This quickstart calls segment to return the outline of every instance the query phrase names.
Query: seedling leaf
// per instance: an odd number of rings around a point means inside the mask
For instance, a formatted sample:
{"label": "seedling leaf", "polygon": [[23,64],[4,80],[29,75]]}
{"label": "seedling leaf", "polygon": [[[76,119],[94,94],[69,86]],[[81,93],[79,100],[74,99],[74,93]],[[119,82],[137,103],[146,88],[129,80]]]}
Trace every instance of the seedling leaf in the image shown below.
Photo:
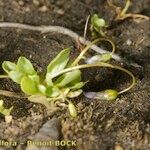
{"label": "seedling leaf", "polygon": [[51,109],[51,105],[50,104],[47,100],[46,96],[40,95],[33,95],[29,97],[28,96],[28,100],[32,102],[41,104],[47,107],[48,111],[49,110]]}
{"label": "seedling leaf", "polygon": [[38,93],[38,90],[36,82],[29,78],[30,77],[24,76],[21,81],[21,88],[23,92],[29,95],[33,95]]}
{"label": "seedling leaf", "polygon": [[12,107],[8,109],[7,110],[4,106],[4,104],[3,100],[0,100],[0,113],[5,116],[9,116],[13,108],[14,107]]}
{"label": "seedling leaf", "polygon": [[12,71],[16,70],[16,64],[9,61],[4,61],[2,65],[3,70],[7,73],[10,73],[8,72]]}
{"label": "seedling leaf", "polygon": [[40,81],[40,77],[36,74],[32,75],[28,75],[28,76],[30,79],[38,84]]}
{"label": "seedling leaf", "polygon": [[77,97],[83,92],[80,88],[80,90],[74,91],[70,91],[67,95],[68,98],[72,98]]}
{"label": "seedling leaf", "polygon": [[69,60],[70,49],[68,48],[69,49],[65,49],[60,52],[50,63],[47,68],[47,73],[50,74],[50,75],[60,71],[64,69],[67,64]]}
{"label": "seedling leaf", "polygon": [[74,85],[75,86],[69,87],[71,90],[76,90],[81,88],[86,84],[83,82],[79,82]]}
{"label": "seedling leaf", "polygon": [[38,84],[38,88],[41,93],[45,95],[46,91],[46,87],[44,85],[40,84],[39,86]]}
{"label": "seedling leaf", "polygon": [[19,71],[27,75],[32,75],[36,73],[31,62],[26,58],[21,56],[21,58],[20,56],[17,63],[17,67]]}
{"label": "seedling leaf", "polygon": [[71,84],[71,82],[73,82],[78,79],[81,75],[81,71],[79,70],[75,70],[64,74],[61,76],[56,80],[55,85],[58,87],[63,87],[67,85],[67,84]]}
{"label": "seedling leaf", "polygon": [[46,91],[46,95],[49,97],[56,97],[60,95],[59,89],[56,87],[48,87]]}
{"label": "seedling leaf", "polygon": [[23,76],[24,75],[20,72],[16,71],[10,71],[8,74],[9,77],[15,82],[19,84],[20,84],[21,80]]}

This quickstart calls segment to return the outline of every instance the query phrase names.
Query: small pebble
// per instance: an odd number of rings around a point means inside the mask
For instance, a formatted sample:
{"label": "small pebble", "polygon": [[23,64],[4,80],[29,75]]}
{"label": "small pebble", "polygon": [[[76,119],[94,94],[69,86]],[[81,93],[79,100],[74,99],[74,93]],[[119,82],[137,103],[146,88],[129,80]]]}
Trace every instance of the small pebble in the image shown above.
{"label": "small pebble", "polygon": [[19,2],[18,2],[20,6],[24,6],[25,3],[24,2],[20,0]]}
{"label": "small pebble", "polygon": [[126,43],[129,47],[132,43],[132,42],[129,38],[126,42]]}
{"label": "small pebble", "polygon": [[39,4],[41,3],[37,0],[33,0],[33,4],[37,6],[41,5]]}
{"label": "small pebble", "polygon": [[56,9],[56,13],[60,15],[64,15],[64,11],[62,9],[58,9],[57,11]]}
{"label": "small pebble", "polygon": [[47,6],[43,6],[39,8],[39,11],[44,12],[46,12],[48,10]]}
{"label": "small pebble", "polygon": [[[54,118],[52,119],[47,121],[41,128],[38,133],[33,136],[31,140],[34,141],[42,141],[40,142],[44,141],[42,142],[54,141],[59,140],[60,136],[60,128],[61,128],[60,124],[60,120],[56,118]],[[26,150],[58,150],[58,147],[54,145],[40,146],[34,145],[31,145],[27,146]]]}
{"label": "small pebble", "polygon": [[7,123],[11,123],[12,121],[12,116],[10,114],[9,116],[5,116],[5,122]]}
{"label": "small pebble", "polygon": [[120,144],[116,144],[115,146],[115,150],[124,150],[123,147],[120,146]]}

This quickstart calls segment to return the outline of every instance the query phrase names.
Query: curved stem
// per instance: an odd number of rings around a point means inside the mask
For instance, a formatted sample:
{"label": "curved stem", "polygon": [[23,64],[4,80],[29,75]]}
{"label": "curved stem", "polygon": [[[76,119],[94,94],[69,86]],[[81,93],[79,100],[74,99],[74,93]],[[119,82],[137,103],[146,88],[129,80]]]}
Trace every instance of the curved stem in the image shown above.
{"label": "curved stem", "polygon": [[126,14],[123,16],[116,19],[120,20],[124,20],[124,19],[132,17],[133,18],[140,18],[144,19],[149,20],[149,17],[144,15],[139,14],[135,14],[130,13]]}
{"label": "curved stem", "polygon": [[89,50],[90,47],[91,49],[91,46],[101,40],[101,38],[99,38],[95,40],[88,45],[83,49],[79,55],[72,64],[71,66],[73,66],[77,65],[79,61],[83,58],[84,54]]}
{"label": "curved stem", "polygon": [[3,78],[9,78],[9,76],[7,75],[0,75],[0,79]]}
{"label": "curved stem", "polygon": [[134,86],[135,82],[135,78],[133,74],[129,71],[121,67],[115,65],[107,64],[109,63],[105,63],[99,62],[101,63],[88,64],[80,65],[73,67],[65,69],[52,75],[52,78],[54,78],[60,75],[74,70],[87,68],[98,67],[106,67],[110,68],[117,69],[126,73],[132,78],[132,82],[130,86],[127,88],[119,92],[119,94],[121,94],[128,91],[129,90]]}
{"label": "curved stem", "polygon": [[[92,45],[100,41],[108,41],[112,46],[112,50],[111,54],[112,56],[115,51],[115,44],[109,39],[101,38],[97,38],[99,39],[96,39],[84,48],[82,51],[72,64],[72,66],[73,66],[77,65],[79,61],[83,58],[84,54],[89,50],[89,47],[90,49]],[[107,51],[107,53],[108,53],[108,52]]]}
{"label": "curved stem", "polygon": [[125,0],[127,1],[124,8],[123,9],[120,14],[120,16],[124,16],[129,8],[131,4],[131,1],[129,0]]}

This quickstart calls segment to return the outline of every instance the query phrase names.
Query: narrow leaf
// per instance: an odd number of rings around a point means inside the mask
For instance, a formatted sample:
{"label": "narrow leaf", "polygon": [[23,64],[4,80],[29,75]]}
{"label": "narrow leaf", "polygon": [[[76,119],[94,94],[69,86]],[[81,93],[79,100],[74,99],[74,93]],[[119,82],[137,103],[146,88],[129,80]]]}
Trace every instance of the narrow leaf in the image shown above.
{"label": "narrow leaf", "polygon": [[79,90],[75,91],[70,91],[67,95],[68,98],[72,98],[77,97],[81,94],[82,94],[83,91],[82,90]]}
{"label": "narrow leaf", "polygon": [[68,87],[72,90],[76,90],[81,88],[86,84],[84,82],[81,82],[77,83],[74,85],[70,87]]}
{"label": "narrow leaf", "polygon": [[64,69],[67,64],[69,60],[70,49],[68,48],[69,49],[65,49],[60,52],[50,63],[47,68],[47,73],[52,74],[53,74],[60,71]]}
{"label": "narrow leaf", "polygon": [[53,83],[51,78],[51,74],[49,73],[47,73],[46,76],[45,81],[48,86],[53,86]]}
{"label": "narrow leaf", "polygon": [[16,69],[16,64],[9,61],[5,61],[2,63],[2,67],[5,72],[8,73],[11,71],[17,70]]}
{"label": "narrow leaf", "polygon": [[68,84],[70,84],[76,80],[81,76],[81,71],[79,70],[74,70],[74,71],[66,73],[61,76],[57,79],[55,83],[57,87],[63,87],[67,85]]}

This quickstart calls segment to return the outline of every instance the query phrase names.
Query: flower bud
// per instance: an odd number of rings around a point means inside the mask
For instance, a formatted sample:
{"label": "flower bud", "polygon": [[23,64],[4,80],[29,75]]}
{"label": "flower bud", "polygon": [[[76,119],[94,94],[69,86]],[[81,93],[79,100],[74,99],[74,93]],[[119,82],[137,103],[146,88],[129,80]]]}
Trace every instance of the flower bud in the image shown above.
{"label": "flower bud", "polygon": [[108,90],[97,92],[84,92],[85,97],[89,98],[90,99],[98,99],[102,100],[113,101],[117,98],[118,94],[119,93],[115,90],[109,89]]}
{"label": "flower bud", "polygon": [[73,118],[77,117],[77,112],[75,106],[71,103],[69,103],[68,107],[70,114]]}
{"label": "flower bud", "polygon": [[87,59],[86,62],[88,64],[96,63],[101,62],[108,62],[111,58],[111,54],[107,53],[99,55],[96,55]]}
{"label": "flower bud", "polygon": [[115,90],[109,89],[104,91],[104,95],[105,99],[109,101],[113,101],[117,98],[118,94],[119,93]]}

